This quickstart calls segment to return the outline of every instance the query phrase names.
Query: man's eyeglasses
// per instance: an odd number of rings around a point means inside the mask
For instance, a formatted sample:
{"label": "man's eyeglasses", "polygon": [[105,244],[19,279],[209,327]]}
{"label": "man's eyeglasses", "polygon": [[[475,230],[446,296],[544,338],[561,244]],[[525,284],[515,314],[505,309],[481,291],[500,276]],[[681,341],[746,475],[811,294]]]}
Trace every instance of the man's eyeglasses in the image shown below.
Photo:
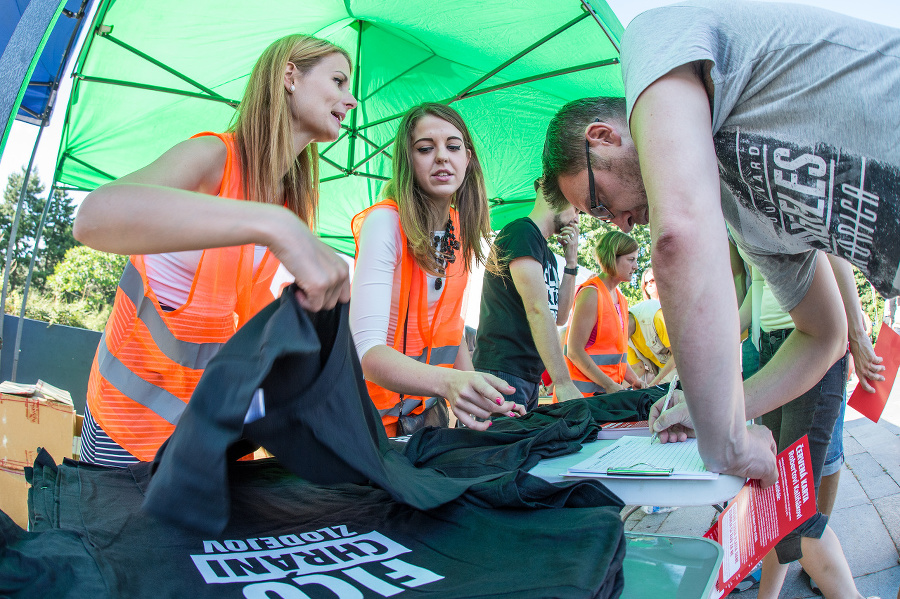
{"label": "man's eyeglasses", "polygon": [[597,200],[595,187],[595,183],[591,165],[591,159],[589,141],[585,138],[585,146],[587,162],[587,170],[589,185],[590,202],[588,212],[591,216],[607,222],[613,220],[613,215],[611,211]]}

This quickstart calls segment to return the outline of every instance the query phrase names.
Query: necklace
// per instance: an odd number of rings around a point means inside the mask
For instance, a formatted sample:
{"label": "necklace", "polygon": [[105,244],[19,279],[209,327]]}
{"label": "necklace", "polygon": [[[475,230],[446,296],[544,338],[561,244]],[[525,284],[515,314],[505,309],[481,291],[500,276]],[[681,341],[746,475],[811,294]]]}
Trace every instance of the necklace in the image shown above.
{"label": "necklace", "polygon": [[459,249],[460,245],[455,235],[452,219],[448,218],[443,236],[435,235],[433,243],[437,255],[438,269],[439,276],[435,280],[434,286],[435,290],[440,290],[442,286],[442,277],[446,276],[446,266],[455,262],[456,258],[455,251]]}

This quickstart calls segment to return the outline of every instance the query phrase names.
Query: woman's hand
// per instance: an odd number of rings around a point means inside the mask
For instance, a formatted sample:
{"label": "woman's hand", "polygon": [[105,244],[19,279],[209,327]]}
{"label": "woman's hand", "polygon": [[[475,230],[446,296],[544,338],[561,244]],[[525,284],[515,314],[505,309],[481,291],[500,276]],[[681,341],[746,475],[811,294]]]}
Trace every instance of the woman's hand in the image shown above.
{"label": "woman's hand", "polygon": [[683,391],[675,389],[669,407],[662,413],[662,408],[665,401],[665,397],[660,398],[651,408],[648,419],[650,432],[658,433],[659,443],[676,442],[682,442],[695,436],[693,425],[684,397]]}
{"label": "woman's hand", "polygon": [[607,393],[615,393],[623,390],[626,388],[622,385],[612,381],[605,385],[602,385]]}
{"label": "woman's hand", "polygon": [[[490,418],[494,413],[509,416],[525,416],[525,406],[506,400],[502,396],[514,393],[515,389],[498,377],[485,373],[452,369],[446,369],[448,377],[447,387],[443,396],[450,402],[451,408],[457,417],[467,428],[484,431],[491,425]],[[487,420],[482,422],[475,420],[476,417]]]}
{"label": "woman's hand", "polygon": [[331,309],[338,303],[347,303],[350,298],[350,284],[348,264],[338,256],[336,252],[318,239],[300,219],[285,211],[285,222],[291,226],[289,233],[275,237],[269,246],[273,254],[294,277],[299,289],[296,295],[300,306],[312,312]]}

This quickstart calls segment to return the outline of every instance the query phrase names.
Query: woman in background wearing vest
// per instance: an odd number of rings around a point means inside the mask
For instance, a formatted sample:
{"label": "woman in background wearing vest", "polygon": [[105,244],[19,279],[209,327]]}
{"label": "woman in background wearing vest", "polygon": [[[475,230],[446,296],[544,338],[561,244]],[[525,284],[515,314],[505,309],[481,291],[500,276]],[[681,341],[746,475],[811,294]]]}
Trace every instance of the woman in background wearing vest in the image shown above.
{"label": "woman in background wearing vest", "polygon": [[150,461],[173,429],[210,358],[237,330],[280,291],[274,275],[280,264],[299,285],[298,301],[307,309],[320,311],[350,300],[347,264],[311,232],[318,205],[317,143],[337,140],[344,116],[358,104],[349,91],[350,59],[346,52],[333,44],[305,35],[291,35],[272,43],[256,62],[232,127],[224,134],[204,132],[173,147],[151,164],[98,189],[84,199],[73,227],[76,239],[101,251],[131,255],[120,282],[112,312],[92,367],[84,422],[82,460],[120,467],[139,460]]}
{"label": "woman in background wearing vest", "polygon": [[370,393],[389,436],[411,431],[398,429],[398,417],[430,410],[444,410],[445,398],[460,421],[470,428],[484,430],[491,424],[474,418],[487,419],[493,414],[524,414],[524,408],[502,397],[514,391],[503,380],[488,374],[475,372],[464,341],[464,294],[473,260],[484,264],[483,242],[488,239],[490,227],[483,173],[467,127],[456,110],[442,104],[425,103],[409,110],[401,121],[393,148],[393,177],[384,190],[385,200],[356,215],[351,223],[357,251],[350,314],[350,326]]}
{"label": "woman in background wearing vest", "polygon": [[586,396],[602,393],[612,393],[624,389],[623,382],[627,382],[635,388],[643,388],[643,384],[626,362],[628,309],[627,301],[618,288],[619,283],[630,281],[637,267],[638,244],[633,238],[619,231],[608,231],[599,238],[595,247],[595,254],[603,272],[583,283],[576,292],[572,318],[568,332],[566,362],[575,385]]}
{"label": "woman in background wearing vest", "polygon": [[675,365],[652,269],[648,267],[641,276],[641,286],[644,300],[629,308],[628,339],[628,364],[647,387],[670,381],[674,373]]}

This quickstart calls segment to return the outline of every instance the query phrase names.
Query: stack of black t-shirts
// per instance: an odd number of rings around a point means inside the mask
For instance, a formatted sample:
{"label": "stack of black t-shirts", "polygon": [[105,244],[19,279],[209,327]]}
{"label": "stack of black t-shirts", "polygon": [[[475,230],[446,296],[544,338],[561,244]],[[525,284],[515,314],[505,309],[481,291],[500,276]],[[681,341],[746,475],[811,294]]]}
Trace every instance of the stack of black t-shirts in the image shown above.
{"label": "stack of black t-shirts", "polygon": [[[36,462],[32,500],[34,537],[4,520],[0,524],[5,540],[0,566],[0,595],[78,596],[101,589],[95,596],[107,596],[379,597],[420,593],[445,597],[615,597],[621,592],[624,543],[618,512],[622,503],[595,479],[553,485],[524,472],[542,458],[570,453],[596,437],[599,421],[645,419],[651,396],[630,395],[622,406],[609,404],[611,396],[548,406],[520,419],[498,419],[490,432],[429,429],[416,434],[404,446],[388,442],[367,394],[347,325],[346,307],[311,315],[300,310],[290,290],[241,329],[209,365],[176,430],[153,463],[120,470],[65,463],[58,470],[47,455]],[[231,457],[256,444],[264,445],[281,463],[237,463]],[[244,425],[250,399],[262,387],[266,416]]]}
{"label": "stack of black t-shirts", "polygon": [[304,481],[272,460],[229,464],[232,518],[223,532],[209,535],[158,520],[140,509],[149,480],[149,463],[124,469],[106,468],[67,461],[56,467],[45,453],[38,458],[32,476],[33,532],[23,532],[0,512],[0,597],[71,597],[148,599],[161,597],[222,598],[286,598],[481,597],[540,598],[618,597],[623,588],[624,539],[616,506],[551,509],[484,508],[459,500],[425,512],[394,501],[387,492],[369,485],[339,484],[320,486]]}

